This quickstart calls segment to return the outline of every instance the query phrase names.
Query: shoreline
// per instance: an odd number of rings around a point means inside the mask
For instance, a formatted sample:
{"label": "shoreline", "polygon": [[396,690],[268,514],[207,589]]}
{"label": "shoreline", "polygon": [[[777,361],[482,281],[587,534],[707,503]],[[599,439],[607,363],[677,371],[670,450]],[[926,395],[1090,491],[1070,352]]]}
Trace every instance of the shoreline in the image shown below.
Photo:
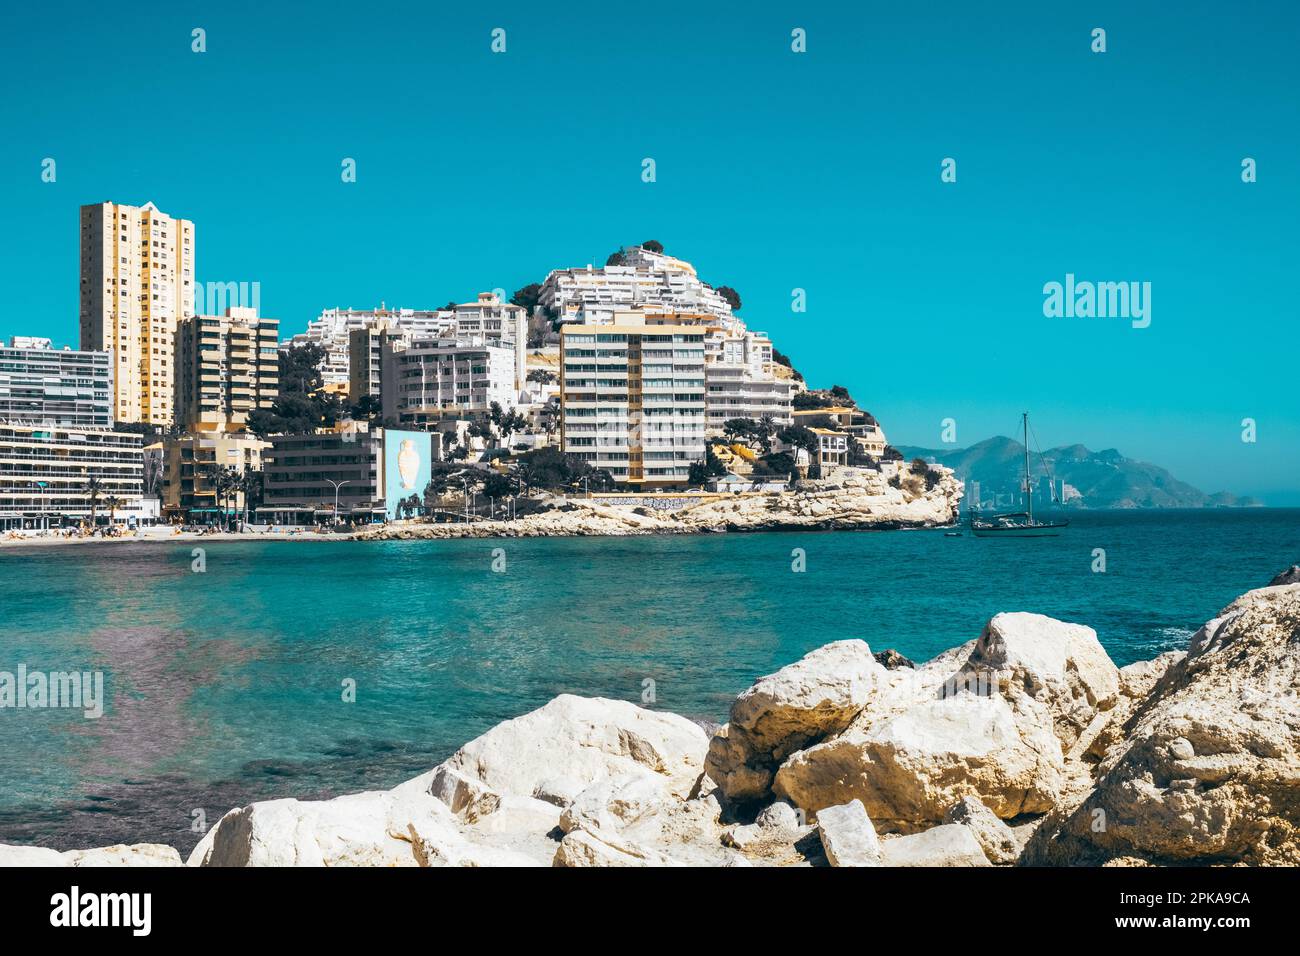
{"label": "shoreline", "polygon": [[513,520],[435,523],[404,519],[348,532],[290,532],[138,534],[120,538],[26,538],[0,539],[0,549],[30,545],[55,546],[66,544],[159,541],[182,543],[236,540],[335,541],[412,540],[468,538],[575,537],[854,530],[891,530],[947,528],[957,525],[963,485],[945,468],[931,485],[914,476],[895,487],[879,472],[843,467],[833,480],[808,481],[788,491],[723,496],[668,512],[644,507],[621,507],[600,499],[573,499]]}
{"label": "shoreline", "polygon": [[204,834],[186,860],[167,843],[66,850],[0,844],[0,865],[282,866],[1062,866],[1295,865],[1300,859],[1296,804],[1288,799],[1300,743],[1284,690],[1300,686],[1300,657],[1285,626],[1300,613],[1300,582],[1295,568],[1232,601],[1177,650],[1118,668],[1089,627],[1027,612],[995,614],[977,637],[918,664],[854,638],[824,645],[753,683],[731,703],[728,723],[720,727],[622,700],[564,694],[531,711],[498,723],[432,768],[393,787],[323,799],[269,798],[229,810]]}

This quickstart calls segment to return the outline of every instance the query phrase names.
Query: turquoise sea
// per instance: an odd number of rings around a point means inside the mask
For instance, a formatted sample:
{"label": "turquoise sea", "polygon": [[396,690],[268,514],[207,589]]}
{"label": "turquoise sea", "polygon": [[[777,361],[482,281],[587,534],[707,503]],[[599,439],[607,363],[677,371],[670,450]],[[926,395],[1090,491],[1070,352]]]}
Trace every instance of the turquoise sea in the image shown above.
{"label": "turquoise sea", "polygon": [[[1030,610],[1089,624],[1120,665],[1183,645],[1195,628],[1235,597],[1300,559],[1300,510],[1077,513],[1065,537],[994,541],[928,531],[360,543],[319,541],[208,543],[204,573],[192,571],[192,543],[113,543],[0,551],[0,671],[102,670],[106,673],[107,712],[97,721],[68,710],[0,710],[0,842],[70,847],[153,840],[191,848],[195,810],[210,824],[233,805],[280,796],[312,797],[389,786],[420,773],[491,725],[541,705],[561,691],[640,701],[649,679],[657,708],[722,721],[731,699],[754,679],[829,641],[853,636],[920,660],[976,636],[987,617],[1002,610]],[[794,548],[805,552],[806,571],[792,571]],[[1105,550],[1106,572],[1093,573],[1097,548]],[[356,681],[355,703],[342,700],[347,680]]]}

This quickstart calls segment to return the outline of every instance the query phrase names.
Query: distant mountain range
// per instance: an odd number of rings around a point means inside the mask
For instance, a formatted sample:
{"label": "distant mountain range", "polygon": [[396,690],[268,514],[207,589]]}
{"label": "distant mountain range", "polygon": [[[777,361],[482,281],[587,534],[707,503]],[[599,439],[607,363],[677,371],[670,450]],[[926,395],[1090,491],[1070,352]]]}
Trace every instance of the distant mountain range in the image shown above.
{"label": "distant mountain range", "polygon": [[[1156,508],[1261,507],[1259,499],[1236,496],[1223,491],[1209,495],[1181,481],[1156,465],[1124,457],[1115,448],[1095,452],[1079,444],[1044,450],[1041,461],[1037,453],[1030,453],[1036,507],[1050,505],[1047,471],[1052,477],[1056,496],[1072,508]],[[967,485],[967,504],[973,497],[973,483],[978,482],[980,501],[988,508],[1008,508],[1022,506],[1023,444],[1007,437],[994,437],[963,449],[929,449],[912,446],[898,446],[898,450],[909,460],[918,457],[952,468]]]}

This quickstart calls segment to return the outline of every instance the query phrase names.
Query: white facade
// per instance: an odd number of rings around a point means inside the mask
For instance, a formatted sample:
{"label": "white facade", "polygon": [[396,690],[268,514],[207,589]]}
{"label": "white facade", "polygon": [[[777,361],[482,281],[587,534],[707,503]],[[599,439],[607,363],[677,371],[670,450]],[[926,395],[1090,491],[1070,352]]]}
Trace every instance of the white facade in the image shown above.
{"label": "white facade", "polygon": [[625,253],[627,265],[554,270],[545,279],[539,297],[539,306],[556,314],[562,323],[612,324],[616,312],[640,306],[656,307],[669,311],[703,313],[716,317],[725,327],[744,327],[732,313],[730,305],[720,294],[699,279],[694,268],[685,261],[649,252],[638,247]]}
{"label": "white facade", "polygon": [[390,327],[408,331],[414,335],[438,336],[454,321],[454,313],[450,311],[423,311],[407,309],[388,309],[382,308],[369,310],[327,309],[309,323],[307,330],[282,343],[281,348],[296,347],[309,344],[325,347],[327,354],[321,370],[325,385],[341,389],[349,385],[349,335],[352,330],[379,327],[385,322]]}
{"label": "white facade", "polygon": [[459,304],[448,310],[376,309],[369,310],[327,309],[309,323],[307,331],[294,336],[283,344],[282,348],[313,344],[325,348],[327,353],[321,372],[325,385],[351,392],[355,386],[351,376],[350,348],[351,334],[359,330],[380,331],[386,329],[405,334],[410,340],[464,338],[479,339],[510,348],[517,353],[515,357],[517,387],[521,386],[525,375],[527,324],[526,309],[503,302],[494,293],[481,293],[474,302]]}
{"label": "white facade", "polygon": [[791,423],[791,399],[793,388],[791,381],[776,378],[773,372],[772,345],[767,336],[761,332],[720,330],[706,337],[707,424],[711,433],[719,432],[726,420],[736,418],[759,420],[770,416],[779,427]]}
{"label": "white facade", "polygon": [[768,375],[756,374],[742,364],[713,363],[706,366],[706,396],[707,426],[711,433],[720,432],[727,419],[747,419],[758,421],[769,416],[778,427],[791,424],[791,383]]}
{"label": "white facade", "polygon": [[407,339],[384,335],[382,347],[382,402],[384,419],[394,418],[404,426],[435,422],[444,418],[486,413],[495,401],[506,411],[515,408],[518,393],[515,387],[515,350],[479,339]]}
{"label": "white facade", "polygon": [[50,347],[49,340],[14,336],[8,349],[0,344],[0,421],[107,428],[113,425],[113,389],[111,356],[108,352],[59,350]]}

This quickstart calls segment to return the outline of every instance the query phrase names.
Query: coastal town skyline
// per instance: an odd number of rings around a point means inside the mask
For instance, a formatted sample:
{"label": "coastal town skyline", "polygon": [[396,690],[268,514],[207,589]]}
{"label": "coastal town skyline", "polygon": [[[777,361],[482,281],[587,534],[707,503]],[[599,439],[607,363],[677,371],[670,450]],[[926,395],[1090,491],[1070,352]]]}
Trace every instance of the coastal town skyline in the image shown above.
{"label": "coastal town skyline", "polygon": [[[1277,323],[1295,315],[1287,290],[1295,246],[1297,132],[1271,119],[1285,104],[1290,9],[1266,6],[1253,21],[1206,4],[1173,21],[1112,7],[1066,23],[1022,4],[994,13],[947,9],[925,23],[927,49],[913,51],[920,13],[792,12],[766,4],[745,24],[671,5],[633,31],[603,20],[557,27],[525,8],[431,14],[412,7],[360,21],[247,8],[113,15],[68,4],[89,29],[55,40],[52,25],[15,12],[36,40],[12,53],[11,72],[40,71],[43,94],[61,107],[9,116],[12,140],[28,145],[3,159],[12,216],[25,226],[0,238],[13,296],[1,333],[42,335],[76,345],[75,207],[95,201],[152,202],[199,225],[199,280],[260,282],[264,314],[279,317],[287,337],[327,307],[423,307],[541,281],[549,269],[600,263],[613,248],[653,238],[698,266],[705,281],[737,288],[748,324],[764,330],[812,381],[846,385],[905,443],[936,448],[945,418],[957,421],[957,447],[1009,432],[1022,408],[1033,408],[1045,446],[1078,442],[1160,464],[1190,483],[1287,504],[1300,500],[1300,419],[1288,394],[1288,350],[1268,347]],[[158,114],[192,117],[191,136],[144,136],[98,120],[145,78],[142,64],[90,83],[97,46],[116,31],[155,51],[149,62],[170,77],[150,94]],[[1152,283],[1152,323],[1044,316],[1042,287],[1065,278]],[[999,366],[992,382],[981,356],[1028,345],[1051,361]],[[355,49],[383,50],[389,65],[377,75],[350,68]],[[669,38],[691,77],[651,67]],[[1091,52],[1090,30],[1105,21],[1107,51]],[[463,96],[427,78],[427,57]],[[1257,160],[1258,181],[1242,183],[1242,157]],[[791,51],[793,28],[806,29],[806,53]],[[340,181],[343,159],[356,159],[356,182]],[[843,101],[827,105],[815,92],[831,83]],[[41,181],[43,158],[57,161],[57,181]],[[193,28],[206,29],[206,52],[191,51]],[[642,159],[656,159],[656,182],[642,182]],[[792,290],[805,289],[807,312],[791,311]],[[492,29],[506,29],[505,52],[492,53]],[[956,159],[956,182],[941,181],[943,159]],[[1257,441],[1241,441],[1245,418],[1257,422]],[[276,85],[275,103],[262,105],[258,88]],[[1198,54],[1220,64],[1210,75],[1196,67]],[[1032,67],[1033,91],[1015,78]],[[1230,398],[1211,383],[1233,380]],[[79,135],[97,128],[93,149]],[[1014,121],[997,104],[1015,102]]]}
{"label": "coastal town skyline", "polygon": [[[1284,0],[977,4],[533,4],[96,4],[52,0],[0,12],[4,75],[0,273],[10,294],[0,325],[0,749],[12,771],[0,793],[0,868],[16,875],[3,911],[18,937],[70,928],[179,939],[212,922],[185,873],[212,868],[203,902],[232,903],[298,939],[376,935],[357,903],[380,891],[385,913],[418,910],[427,879],[308,876],[309,869],[698,869],[713,887],[757,869],[857,868],[894,921],[925,919],[948,899],[996,879],[1022,932],[1070,922],[1090,937],[1148,927],[1235,934],[1274,922],[1276,867],[1300,867],[1300,416],[1293,381],[1300,129],[1294,122],[1300,7]],[[499,904],[447,872],[451,913],[470,918]]]}

